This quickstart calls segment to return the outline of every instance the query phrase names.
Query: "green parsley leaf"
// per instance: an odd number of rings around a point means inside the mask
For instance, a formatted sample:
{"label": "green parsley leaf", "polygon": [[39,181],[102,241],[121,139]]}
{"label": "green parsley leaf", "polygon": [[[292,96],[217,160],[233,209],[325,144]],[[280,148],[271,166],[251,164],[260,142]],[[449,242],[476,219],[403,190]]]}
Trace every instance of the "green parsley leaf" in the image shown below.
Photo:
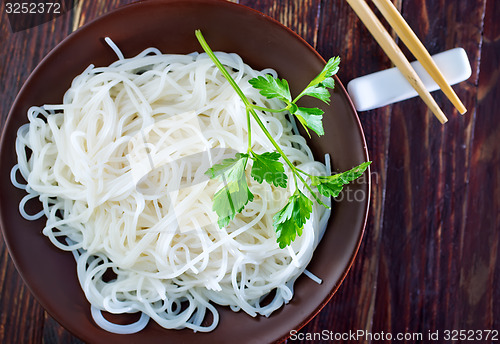
{"label": "green parsley leaf", "polygon": [[[234,180],[238,179],[240,171],[239,169],[242,159],[250,157],[248,156],[250,155],[241,153],[236,153],[234,158],[229,158],[225,159],[220,163],[214,165],[204,173],[212,179],[226,175],[223,177],[227,180]],[[246,164],[247,159],[244,163]]]}
{"label": "green parsley leaf", "polygon": [[333,80],[332,76],[336,74],[339,70],[340,58],[338,55],[337,57],[333,57],[329,59],[329,60],[323,69],[309,84],[306,88],[312,87],[321,84],[326,87],[333,88],[334,83],[332,85]]}
{"label": "green parsley leaf", "polygon": [[218,224],[220,228],[227,226],[231,220],[233,220],[236,214],[241,212],[246,204],[253,201],[254,196],[250,191],[245,177],[237,181],[229,182],[222,188],[215,193],[213,199],[213,210],[218,214]]}
{"label": "green parsley leaf", "polygon": [[284,172],[284,167],[282,163],[278,161],[281,156],[278,152],[266,152],[262,154],[257,154],[252,151],[252,157],[254,161],[251,171],[251,175],[257,182],[262,183],[264,180],[270,184],[272,184],[277,187],[281,187],[285,188],[287,185],[287,176]]}
{"label": "green parsley leaf", "polygon": [[330,101],[330,94],[327,88],[334,88],[335,84],[334,79],[331,77],[339,71],[340,57],[334,57],[329,60],[319,75],[314,78],[300,95],[307,95],[319,99],[328,104]]}
{"label": "green parsley leaf", "polygon": [[213,166],[205,173],[212,178],[218,178],[223,180],[224,186],[215,193],[213,199],[213,209],[218,216],[218,224],[220,228],[227,226],[237,213],[241,212],[247,203],[253,201],[254,196],[249,190],[245,172],[246,166],[249,156],[248,154],[237,153],[235,158],[225,159],[219,164]]}
{"label": "green parsley leaf", "polygon": [[329,77],[327,78],[321,82],[321,85],[328,88],[334,89],[335,85],[335,81],[333,77]]}
{"label": "green parsley leaf", "polygon": [[278,98],[286,102],[287,104],[291,102],[291,96],[289,86],[287,80],[283,79],[275,78],[271,75],[268,74],[264,76],[259,76],[256,78],[250,79],[249,82],[253,87],[260,90],[260,94],[264,96],[269,99],[272,98]]}
{"label": "green parsley leaf", "polygon": [[324,129],[322,124],[322,120],[324,111],[318,108],[309,108],[299,107],[297,111],[294,115],[298,118],[299,122],[303,125],[310,138],[310,135],[307,129],[308,128],[314,131],[317,135],[321,136],[324,135]]}
{"label": "green parsley leaf", "polygon": [[306,88],[304,92],[303,91],[303,95],[306,95],[319,99],[328,104],[330,101],[330,94],[327,88],[323,87],[320,83],[319,86],[314,86]]}
{"label": "green parsley leaf", "polygon": [[365,162],[351,169],[342,173],[329,176],[312,176],[312,186],[317,186],[319,192],[323,195],[327,197],[331,196],[335,197],[339,195],[343,188],[343,186],[360,177],[371,163],[371,161]]}
{"label": "green parsley leaf", "polygon": [[273,222],[277,235],[277,242],[280,248],[284,248],[285,247],[295,240],[296,236],[302,234],[303,226],[310,217],[312,210],[313,202],[298,189],[297,188],[293,195],[289,199],[286,205],[277,213],[273,216]]}

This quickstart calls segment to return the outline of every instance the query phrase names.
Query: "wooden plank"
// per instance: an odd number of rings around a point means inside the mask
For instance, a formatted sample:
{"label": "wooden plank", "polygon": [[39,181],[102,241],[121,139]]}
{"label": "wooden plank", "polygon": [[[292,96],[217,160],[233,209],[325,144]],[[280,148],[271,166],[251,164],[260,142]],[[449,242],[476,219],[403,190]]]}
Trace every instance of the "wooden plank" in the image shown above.
{"label": "wooden plank", "polygon": [[[470,230],[463,223],[468,208],[467,203],[468,182],[471,168],[470,151],[475,114],[477,110],[475,98],[477,74],[475,72],[469,81],[456,87],[459,95],[471,111],[464,117],[460,116],[442,94],[434,94],[450,120],[445,126],[437,122],[417,98],[393,106],[388,161],[386,199],[380,260],[381,268],[377,285],[377,311],[374,317],[374,331],[415,332],[442,331],[446,329],[466,329],[460,321],[464,316],[457,307],[463,301],[459,294],[461,288],[460,273],[463,242],[469,240]],[[404,2],[403,13],[432,54],[458,46],[463,46],[469,54],[474,72],[479,66],[479,56],[484,9],[482,1],[472,1],[457,7],[455,1],[429,2]]]}
{"label": "wooden plank", "polygon": [[498,304],[500,275],[500,253],[499,249],[500,233],[500,174],[497,169],[500,164],[500,123],[498,119],[500,104],[500,88],[499,84],[500,68],[500,22],[497,17],[500,12],[500,2],[488,0],[486,7],[483,43],[481,51],[477,98],[478,103],[470,146],[470,170],[466,197],[467,207],[463,217],[464,221],[463,238],[460,249],[460,258],[457,268],[460,274],[458,296],[461,301],[457,306],[457,312],[463,315],[458,320],[459,328],[474,329],[479,328],[500,330],[500,308]]}
{"label": "wooden plank", "polygon": [[303,0],[299,1],[293,0],[282,0],[278,1],[262,0],[239,0],[238,3],[255,9],[273,18],[294,31],[307,41],[310,45],[316,48],[317,46],[319,19],[322,3],[320,0]]}
{"label": "wooden plank", "polygon": [[49,343],[53,344],[57,343],[66,344],[80,344],[85,343],[77,338],[64,328],[55,320],[49,315],[46,312],[44,318],[43,334],[42,343]]}
{"label": "wooden plank", "polygon": [[7,250],[2,239],[0,246],[0,302],[1,306],[0,319],[0,343],[40,343],[42,335],[42,328],[38,325],[43,322],[43,318],[44,310],[34,299],[17,272],[12,262],[7,255]]}

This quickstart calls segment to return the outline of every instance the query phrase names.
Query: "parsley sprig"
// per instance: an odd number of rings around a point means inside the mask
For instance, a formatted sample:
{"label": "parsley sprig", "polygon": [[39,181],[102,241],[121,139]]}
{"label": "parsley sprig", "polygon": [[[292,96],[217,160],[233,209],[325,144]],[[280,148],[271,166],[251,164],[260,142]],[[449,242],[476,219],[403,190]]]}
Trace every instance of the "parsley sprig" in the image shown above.
{"label": "parsley sprig", "polygon": [[[259,183],[267,182],[275,187],[287,187],[288,180],[282,159],[292,173],[295,185],[295,190],[284,207],[273,216],[273,225],[276,231],[279,248],[284,248],[301,235],[304,225],[312,213],[313,202],[299,187],[299,182],[308,190],[310,195],[320,204],[328,208],[318,194],[328,197],[336,197],[345,185],[362,175],[371,162],[365,162],[345,172],[329,176],[314,176],[303,171],[293,164],[266,128],[256,111],[287,112],[296,117],[310,137],[309,129],[321,136],[324,132],[322,121],[324,111],[318,108],[298,107],[297,102],[304,96],[314,97],[328,104],[330,100],[330,93],[328,89],[333,89],[335,85],[333,76],[339,71],[340,57],[335,57],[330,59],[322,70],[304,89],[297,97],[293,98],[287,81],[267,75],[251,79],[249,83],[268,99],[277,98],[284,102],[285,108],[274,109],[257,106],[251,102],[215,55],[204,38],[200,30],[196,30],[195,34],[201,46],[240,97],[245,107],[248,127],[248,147],[245,153],[236,153],[234,158],[225,159],[220,163],[214,165],[205,172],[211,178],[217,178],[223,181],[223,186],[213,195],[213,209],[218,217],[218,224],[222,229],[239,213],[243,210],[246,204],[255,198],[249,188],[245,171],[251,159],[252,163],[250,176]],[[274,147],[276,151],[259,154],[251,149],[251,123],[252,117]],[[311,183],[305,182],[307,177]]]}

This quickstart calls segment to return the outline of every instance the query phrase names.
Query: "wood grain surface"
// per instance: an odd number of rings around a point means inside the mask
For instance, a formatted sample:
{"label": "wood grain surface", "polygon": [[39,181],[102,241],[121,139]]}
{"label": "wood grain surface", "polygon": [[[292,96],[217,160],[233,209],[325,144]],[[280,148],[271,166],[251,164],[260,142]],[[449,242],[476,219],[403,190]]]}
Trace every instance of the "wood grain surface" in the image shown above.
{"label": "wood grain surface", "polygon": [[[326,306],[300,333],[319,333],[324,330],[340,333],[363,330],[373,333],[422,333],[425,339],[429,332],[452,330],[500,330],[500,172],[500,84],[500,0],[395,0],[394,2],[431,54],[457,47],[465,48],[472,67],[472,77],[453,87],[469,111],[461,117],[440,92],[432,93],[450,121],[442,126],[418,98],[359,114],[365,133],[372,163],[372,199],[368,223],[356,261],[340,289]],[[339,77],[345,83],[355,77],[390,67],[390,62],[344,0],[239,0],[241,4],[254,8],[278,20],[298,33],[324,57],[341,55],[343,62]],[[122,0],[70,1],[70,11],[56,18],[32,28],[14,33],[9,24],[4,1],[0,4],[0,121],[2,129],[13,100],[30,73],[46,54],[65,37],[80,26],[116,7],[133,1]],[[1,239],[0,244],[0,343],[82,343],[49,316],[31,295],[19,276]],[[379,343],[422,342],[418,340],[393,340],[375,341]],[[312,340],[289,340],[288,342],[306,343]],[[373,342],[365,337],[361,343]],[[411,61],[409,52],[400,45]]]}

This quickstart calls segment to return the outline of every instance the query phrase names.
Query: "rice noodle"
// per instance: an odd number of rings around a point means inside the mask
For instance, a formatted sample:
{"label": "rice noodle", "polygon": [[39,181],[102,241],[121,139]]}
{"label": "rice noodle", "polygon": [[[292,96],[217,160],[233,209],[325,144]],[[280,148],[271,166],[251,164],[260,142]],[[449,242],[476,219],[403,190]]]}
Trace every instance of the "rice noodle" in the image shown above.
{"label": "rice noodle", "polygon": [[[248,182],[255,199],[223,229],[218,228],[216,215],[212,210],[212,196],[221,186],[221,181],[209,180],[204,173],[210,165],[247,150],[247,126],[244,105],[206,54],[164,55],[152,47],[133,58],[124,58],[113,43],[120,59],[107,67],[89,67],[74,79],[61,104],[32,107],[28,112],[29,123],[19,129],[16,147],[18,162],[11,175],[14,185],[28,191],[20,205],[22,216],[31,220],[44,214],[47,219],[43,232],[58,249],[73,251],[77,264],[78,278],[98,324],[109,331],[123,333],[140,331],[147,321],[147,317],[134,329],[125,330],[108,325],[99,310],[118,314],[142,312],[163,327],[171,329],[191,328],[195,331],[212,331],[220,321],[214,304],[228,306],[235,311],[241,310],[252,316],[270,314],[292,298],[294,282],[310,261],[329,213],[315,203],[311,219],[306,223],[302,234],[286,250],[278,247],[271,217],[282,208],[294,190],[294,182],[289,182],[287,188],[276,188],[266,183],[260,184],[247,175]],[[312,174],[325,174],[326,166],[315,160],[303,137],[293,130],[294,125],[282,114],[260,113],[262,120],[293,163]],[[282,102],[264,98],[248,84],[248,79],[264,74],[245,65],[238,55],[217,52],[218,56],[246,95],[260,107],[283,108]],[[252,149],[257,153],[275,150],[259,127],[252,125]],[[37,196],[44,209],[40,214],[30,215],[23,209],[26,202]],[[15,179],[17,168],[28,183],[24,186]]]}

